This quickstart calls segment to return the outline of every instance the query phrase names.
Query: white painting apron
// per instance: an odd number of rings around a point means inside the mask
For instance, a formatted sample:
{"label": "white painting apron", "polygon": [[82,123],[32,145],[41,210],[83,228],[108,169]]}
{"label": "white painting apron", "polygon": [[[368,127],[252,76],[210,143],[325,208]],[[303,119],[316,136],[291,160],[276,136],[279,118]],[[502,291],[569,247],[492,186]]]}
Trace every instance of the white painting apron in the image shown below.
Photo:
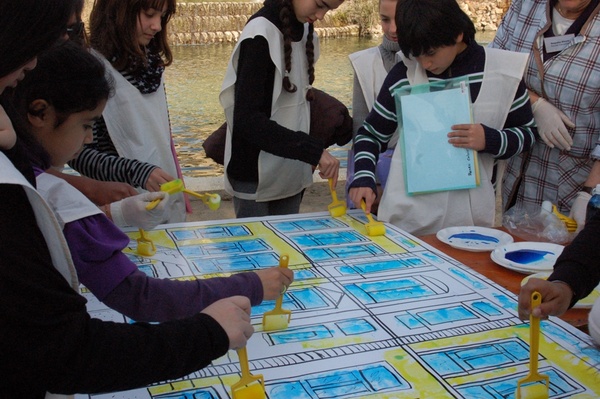
{"label": "white painting apron", "polygon": [[[401,152],[395,150],[390,169],[390,173],[378,212],[378,219],[393,224],[414,235],[432,234],[446,227],[467,225],[484,226],[489,227],[494,225],[495,217],[495,195],[491,180],[494,166],[494,158],[489,154],[479,152],[478,157],[480,176],[480,186],[466,190],[457,190],[410,196],[406,192]],[[529,55],[501,50],[486,48],[486,56],[483,82],[478,96],[473,106],[473,123],[481,123],[495,129],[502,129],[509,112]],[[425,72],[417,62],[403,57],[403,61],[408,68],[407,76],[411,85],[427,83],[428,79]]]}
{"label": "white painting apron", "polygon": [[62,229],[64,229],[65,224],[94,215],[100,214],[103,212],[82,193],[63,179],[59,178],[48,173],[42,173],[36,177],[37,189],[52,209]]}
{"label": "white painting apron", "polygon": [[362,92],[366,105],[370,111],[373,107],[376,99],[385,79],[387,72],[384,66],[379,47],[371,47],[371,48],[350,54],[349,57]]}
{"label": "white painting apron", "polygon": [[[280,157],[264,151],[260,152],[258,162],[258,185],[256,193],[236,192],[231,185],[227,176],[227,167],[231,158],[231,144],[233,127],[234,97],[235,85],[240,45],[244,39],[262,36],[268,39],[271,60],[275,65],[273,96],[270,119],[289,129],[308,133],[310,126],[310,104],[306,99],[306,93],[309,88],[305,50],[307,30],[305,25],[304,38],[298,42],[292,42],[292,66],[289,79],[299,88],[295,93],[289,93],[282,88],[282,81],[285,70],[283,47],[283,36],[277,27],[263,17],[252,19],[245,27],[229,62],[219,99],[225,111],[227,123],[227,132],[225,152],[225,188],[228,193],[242,199],[264,202],[287,198],[299,193],[313,182],[311,165],[301,161]],[[314,45],[315,63],[319,53],[318,41],[315,36],[313,40]]]}
{"label": "white painting apron", "polygon": [[[182,177],[172,140],[169,121],[163,74],[159,88],[153,93],[143,94],[125,78],[100,54],[92,50],[93,54],[104,63],[107,71],[114,81],[115,87],[115,94],[108,99],[103,115],[111,139],[119,155],[124,158],[135,159],[158,166],[172,176]],[[171,195],[169,201],[171,208],[169,223],[185,222],[186,206],[183,193]]]}

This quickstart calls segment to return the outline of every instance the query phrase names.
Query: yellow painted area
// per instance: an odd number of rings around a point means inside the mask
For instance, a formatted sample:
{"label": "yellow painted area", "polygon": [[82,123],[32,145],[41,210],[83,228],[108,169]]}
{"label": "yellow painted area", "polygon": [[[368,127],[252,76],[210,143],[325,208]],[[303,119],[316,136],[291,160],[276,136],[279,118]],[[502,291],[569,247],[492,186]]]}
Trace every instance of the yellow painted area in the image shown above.
{"label": "yellow painted area", "polygon": [[368,235],[364,224],[357,220],[347,215],[345,215],[339,218],[341,220],[376,244],[381,247],[389,254],[402,254],[407,252],[407,250],[392,241],[384,235],[380,236],[370,236]]}
{"label": "yellow painted area", "polygon": [[[448,391],[426,370],[409,354],[403,348],[398,348],[384,352],[384,359],[397,370],[400,375],[411,385],[413,392],[407,392],[407,396],[400,396],[403,398],[441,398],[450,397]],[[400,397],[393,394],[389,394],[390,398]]]}
{"label": "yellow painted area", "polygon": [[[148,390],[152,396],[157,396],[163,394],[170,394],[184,391],[194,389],[198,389],[207,388],[212,386],[221,385],[221,379],[214,377],[207,377],[207,378],[183,380],[165,384],[155,385],[148,387]],[[236,378],[239,379],[239,376]]]}
{"label": "yellow painted area", "polygon": [[[560,369],[596,394],[594,397],[600,397],[600,378],[597,369],[591,366],[593,359],[580,359],[559,345],[544,338],[542,325],[542,332],[539,343],[539,352],[546,360],[539,361],[539,369],[548,364]],[[491,343],[513,337],[518,337],[529,345],[529,328],[527,324],[500,329],[419,343],[408,345],[418,353],[425,352],[435,349],[444,349],[453,350],[482,343]],[[529,369],[529,362],[525,363],[516,367],[510,367],[471,374],[464,376],[445,379],[450,385],[455,386],[476,382],[484,382],[492,379],[515,375],[515,383],[522,375],[516,376],[515,373],[526,373]],[[589,396],[574,395],[573,398],[585,398]]]}
{"label": "yellow painted area", "polygon": [[[176,249],[176,245],[164,229],[156,230],[145,231],[145,235],[147,239],[152,240],[155,246],[159,246],[165,248],[172,249]],[[130,238],[135,241],[141,236],[138,231],[127,232],[127,234]],[[135,254],[135,249],[127,248],[122,251],[127,252]]]}

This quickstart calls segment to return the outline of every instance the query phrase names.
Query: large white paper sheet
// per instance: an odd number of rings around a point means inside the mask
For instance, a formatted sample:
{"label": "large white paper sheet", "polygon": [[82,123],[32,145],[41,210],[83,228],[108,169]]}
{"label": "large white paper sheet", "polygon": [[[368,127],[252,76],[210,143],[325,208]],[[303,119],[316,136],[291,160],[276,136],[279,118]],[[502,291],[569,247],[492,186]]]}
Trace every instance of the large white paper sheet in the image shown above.
{"label": "large white paper sheet", "polygon": [[[251,373],[264,375],[266,392],[269,399],[430,398],[512,398],[518,380],[527,374],[529,358],[529,326],[517,317],[515,296],[490,280],[394,226],[386,224],[386,236],[366,236],[364,212],[357,210],[333,219],[328,212],[275,217],[166,225],[147,233],[157,247],[156,255],[148,259],[135,254],[137,231],[130,231],[131,242],[127,252],[144,272],[160,278],[204,278],[277,266],[280,254],[287,253],[290,258],[289,267],[295,272],[295,281],[285,294],[283,307],[293,312],[288,329],[266,332],[261,329],[262,314],[274,307],[274,300],[252,308],[252,321],[256,331],[247,344]],[[598,379],[599,351],[593,347],[589,336],[556,318],[541,323],[539,371],[550,376],[551,397],[587,398],[600,397]],[[230,352],[206,368],[183,378],[128,391],[93,395],[76,395],[76,398],[151,399],[231,399],[231,385],[240,380],[240,370],[235,350]],[[91,316],[118,322],[131,322],[108,308],[83,289]]]}

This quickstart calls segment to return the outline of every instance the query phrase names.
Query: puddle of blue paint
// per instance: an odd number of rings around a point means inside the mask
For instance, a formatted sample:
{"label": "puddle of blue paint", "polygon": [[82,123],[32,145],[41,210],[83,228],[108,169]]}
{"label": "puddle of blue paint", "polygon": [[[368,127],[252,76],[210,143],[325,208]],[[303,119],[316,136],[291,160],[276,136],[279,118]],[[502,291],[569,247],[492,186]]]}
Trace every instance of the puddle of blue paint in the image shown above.
{"label": "puddle of blue paint", "polygon": [[547,254],[553,254],[553,252],[536,250],[520,249],[522,250],[513,251],[505,253],[505,258],[513,262],[521,264],[528,264],[537,262],[543,259]]}
{"label": "puddle of blue paint", "polygon": [[451,240],[452,239],[456,239],[472,241],[476,241],[489,242],[498,243],[499,239],[498,238],[477,233],[457,233],[459,234],[454,234],[448,238]]}

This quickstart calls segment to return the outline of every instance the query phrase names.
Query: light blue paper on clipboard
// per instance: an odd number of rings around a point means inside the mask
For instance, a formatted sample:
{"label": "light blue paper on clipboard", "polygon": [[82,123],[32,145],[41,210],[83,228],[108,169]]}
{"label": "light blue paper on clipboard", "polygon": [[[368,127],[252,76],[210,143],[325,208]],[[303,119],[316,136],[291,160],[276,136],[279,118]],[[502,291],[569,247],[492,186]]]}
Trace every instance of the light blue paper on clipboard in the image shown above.
{"label": "light blue paper on clipboard", "polygon": [[440,191],[474,188],[479,184],[479,175],[477,158],[477,152],[472,150],[457,148],[448,143],[447,135],[451,130],[451,125],[472,123],[471,101],[467,77],[455,78],[416,86],[405,86],[394,89],[392,93],[395,98],[400,132],[400,139],[407,193],[411,195]]}

